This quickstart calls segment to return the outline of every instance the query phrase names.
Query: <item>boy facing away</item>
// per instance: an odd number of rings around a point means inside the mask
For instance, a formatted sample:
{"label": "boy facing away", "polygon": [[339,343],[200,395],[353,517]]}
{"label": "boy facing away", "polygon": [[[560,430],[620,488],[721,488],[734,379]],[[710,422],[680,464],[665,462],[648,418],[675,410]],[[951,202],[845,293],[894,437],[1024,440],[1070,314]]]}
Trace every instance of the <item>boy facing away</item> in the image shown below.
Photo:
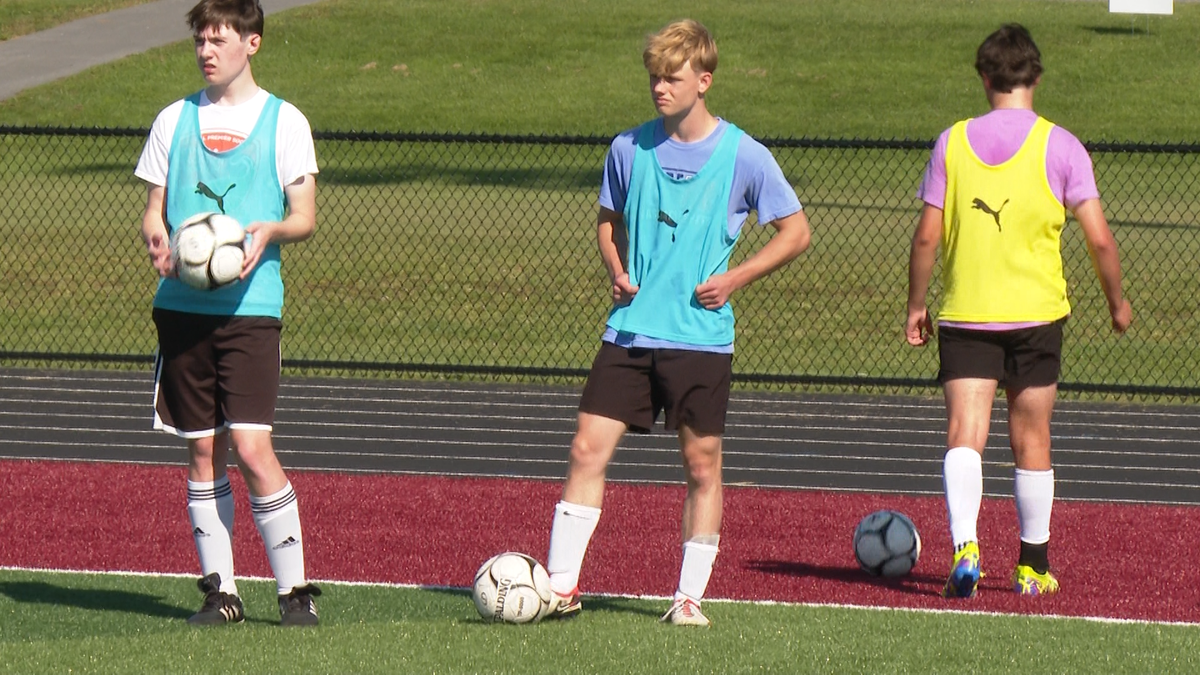
{"label": "boy facing away", "polygon": [[[252,514],[277,582],[279,611],[282,625],[317,625],[318,617],[314,599],[321,591],[306,580],[297,497],[274,452],[271,434],[280,377],[280,340],[283,294],[279,245],[307,239],[315,229],[315,150],[308,122],[296,108],[259,88],[252,75],[251,58],[259,49],[263,32],[263,11],[257,0],[202,0],[186,15],[194,36],[195,54],[206,88],[165,108],[155,120],[134,174],[147,183],[147,200],[140,230],[160,279],[152,310],[160,341],[156,364],[155,427],[186,439],[188,451],[188,514],[203,576],[198,584],[205,601],[189,623],[206,625],[242,622],[245,614],[233,573],[232,533],[235,506],[226,467],[231,447],[247,486]],[[239,282],[209,292],[192,289],[173,276],[169,244],[171,230],[198,212],[225,212],[245,225],[249,237]]]}
{"label": "boy facing away", "polygon": [[[597,227],[600,256],[610,278],[613,308],[582,395],[563,493],[553,516],[547,565],[554,594],[554,616],[569,618],[581,610],[578,585],[583,558],[600,515],[607,467],[627,429],[648,433],[664,410],[666,430],[677,432],[687,484],[682,516],[683,561],[674,601],[662,620],[679,625],[709,625],[700,608],[718,550],[722,510],[721,452],[731,376],[735,321],[729,301],[734,292],[786,264],[808,248],[809,224],[796,195],[768,150],[732,124],[709,113],[705,101],[717,64],[717,49],[709,32],[696,21],[680,20],[649,38],[643,57],[658,118],[616,136],[606,157]],[[768,243],[732,270],[727,263],[750,210],[777,230]]]}
{"label": "boy facing away", "polygon": [[1058,592],[1060,583],[1050,570],[1048,549],[1054,489],[1050,426],[1060,368],[1063,326],[1070,314],[1060,248],[1060,235],[1069,209],[1082,229],[1109,308],[1113,330],[1123,333],[1133,320],[1130,304],[1123,295],[1117,246],[1102,209],[1090,158],[1077,138],[1034,113],[1033,96],[1043,71],[1039,51],[1025,27],[1009,23],[986,38],[977,51],[976,66],[992,111],[979,118],[961,121],[939,135],[918,194],[925,204],[911,244],[906,342],[917,347],[928,343],[933,324],[925,300],[939,244],[943,255],[941,308],[938,316],[939,380],[943,384],[948,420],[948,447],[942,471],[954,555],[943,597],[973,597],[980,577],[980,552],[976,531],[983,490],[982,459],[996,390],[1003,384],[1007,400],[1010,443],[1015,464],[1014,493],[1019,524],[1020,555],[1010,581],[1016,594],[1034,596]]}

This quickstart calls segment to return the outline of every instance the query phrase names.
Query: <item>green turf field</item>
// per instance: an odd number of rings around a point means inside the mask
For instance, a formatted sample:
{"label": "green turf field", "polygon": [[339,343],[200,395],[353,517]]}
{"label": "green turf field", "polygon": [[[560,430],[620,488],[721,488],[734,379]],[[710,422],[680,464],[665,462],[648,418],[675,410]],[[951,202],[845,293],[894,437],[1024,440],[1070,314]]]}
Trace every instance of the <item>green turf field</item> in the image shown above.
{"label": "green turf field", "polygon": [[346,673],[980,673],[1191,673],[1200,667],[1200,635],[1193,626],[1104,623],[1087,620],[717,602],[706,603],[706,612],[715,623],[710,629],[681,629],[657,623],[664,600],[589,598],[587,613],[576,620],[527,626],[487,625],[478,618],[467,591],[325,584],[320,628],[280,629],[271,582],[240,581],[248,615],[244,625],[197,629],[183,621],[196,607],[197,595],[191,578],[0,570],[0,660],[8,672],[138,673],[287,672]]}

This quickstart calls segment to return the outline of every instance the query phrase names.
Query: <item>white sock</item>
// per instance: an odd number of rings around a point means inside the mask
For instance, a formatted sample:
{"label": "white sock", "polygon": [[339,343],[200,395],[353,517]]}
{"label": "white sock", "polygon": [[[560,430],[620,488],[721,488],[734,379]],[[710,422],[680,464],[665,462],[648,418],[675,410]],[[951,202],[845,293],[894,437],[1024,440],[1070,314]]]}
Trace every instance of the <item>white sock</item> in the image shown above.
{"label": "white sock", "polygon": [[1021,541],[1033,544],[1043,544],[1050,540],[1050,524],[1054,493],[1054,470],[1034,471],[1016,468],[1014,479],[1014,494],[1019,523]]}
{"label": "white sock", "polygon": [[550,577],[552,590],[561,595],[567,595],[577,590],[583,559],[601,514],[602,509],[560,501],[556,504],[551,531],[547,567]]}
{"label": "white sock", "polygon": [[956,549],[962,544],[971,541],[977,541],[977,522],[982,500],[983,485],[982,458],[979,453],[968,447],[956,447],[947,451],[944,461],[943,476],[947,508],[952,541]]}
{"label": "white sock", "polygon": [[699,604],[704,596],[719,549],[719,535],[702,535],[694,538],[683,544],[683,557],[678,588],[675,595],[676,599],[684,596]]}
{"label": "white sock", "polygon": [[223,476],[215,482],[187,482],[188,514],[199,559],[202,577],[215,572],[220,575],[222,592],[237,595],[233,569],[232,536],[234,520],[234,501],[228,476]]}
{"label": "white sock", "polygon": [[274,494],[262,497],[249,496],[253,517],[265,547],[269,563],[277,582],[279,595],[288,594],[294,587],[306,585],[302,537],[296,496],[289,481],[283,489]]}

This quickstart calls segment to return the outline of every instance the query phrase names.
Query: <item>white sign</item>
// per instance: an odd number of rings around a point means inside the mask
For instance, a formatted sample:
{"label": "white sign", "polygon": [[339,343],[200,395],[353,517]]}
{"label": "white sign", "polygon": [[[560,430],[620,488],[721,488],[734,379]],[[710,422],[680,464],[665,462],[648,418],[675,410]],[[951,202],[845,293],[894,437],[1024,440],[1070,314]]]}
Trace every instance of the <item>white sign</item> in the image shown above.
{"label": "white sign", "polygon": [[1109,13],[1152,14],[1173,15],[1173,0],[1109,0]]}

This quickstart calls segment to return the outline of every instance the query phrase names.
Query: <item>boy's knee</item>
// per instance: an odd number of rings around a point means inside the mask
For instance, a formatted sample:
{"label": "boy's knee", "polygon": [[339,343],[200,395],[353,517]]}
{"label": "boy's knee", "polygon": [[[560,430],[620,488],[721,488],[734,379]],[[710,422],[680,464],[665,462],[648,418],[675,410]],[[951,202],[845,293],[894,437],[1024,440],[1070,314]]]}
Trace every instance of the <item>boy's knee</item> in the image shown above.
{"label": "boy's knee", "polygon": [[719,452],[711,453],[705,452],[701,453],[685,454],[684,464],[689,482],[701,487],[721,484],[721,464]]}
{"label": "boy's knee", "polygon": [[570,449],[570,462],[573,470],[591,473],[603,470],[607,462],[608,452],[593,440],[582,434],[577,434],[573,440]]}

